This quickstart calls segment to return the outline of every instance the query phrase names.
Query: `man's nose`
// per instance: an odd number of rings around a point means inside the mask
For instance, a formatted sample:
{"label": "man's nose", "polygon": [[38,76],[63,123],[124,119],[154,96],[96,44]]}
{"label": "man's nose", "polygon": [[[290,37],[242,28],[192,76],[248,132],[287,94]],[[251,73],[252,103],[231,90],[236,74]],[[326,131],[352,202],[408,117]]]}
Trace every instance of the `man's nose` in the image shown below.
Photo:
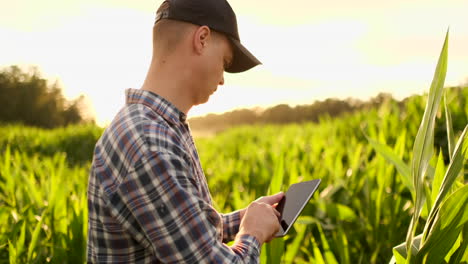
{"label": "man's nose", "polygon": [[221,81],[220,79],[219,85],[223,85],[224,83],[224,76],[222,76]]}

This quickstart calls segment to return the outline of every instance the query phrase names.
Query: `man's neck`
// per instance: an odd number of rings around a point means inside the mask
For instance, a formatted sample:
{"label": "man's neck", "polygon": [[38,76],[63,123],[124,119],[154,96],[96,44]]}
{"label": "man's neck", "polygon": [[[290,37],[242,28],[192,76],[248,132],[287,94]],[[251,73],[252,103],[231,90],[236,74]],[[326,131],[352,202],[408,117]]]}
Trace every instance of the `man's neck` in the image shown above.
{"label": "man's neck", "polygon": [[187,115],[193,105],[191,101],[189,86],[185,80],[184,67],[171,66],[164,62],[160,63],[153,61],[151,65],[143,85],[141,89],[153,92],[161,96],[173,104],[181,111]]}

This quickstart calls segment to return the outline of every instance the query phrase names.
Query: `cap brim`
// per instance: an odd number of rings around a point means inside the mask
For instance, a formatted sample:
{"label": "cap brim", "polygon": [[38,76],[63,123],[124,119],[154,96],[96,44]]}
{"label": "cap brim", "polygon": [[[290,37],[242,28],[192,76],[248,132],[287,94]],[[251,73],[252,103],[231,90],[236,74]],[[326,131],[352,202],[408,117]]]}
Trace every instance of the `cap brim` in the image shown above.
{"label": "cap brim", "polygon": [[233,52],[233,60],[230,66],[224,71],[231,73],[237,73],[241,72],[246,71],[262,63],[251,53],[237,40],[233,38],[229,37],[230,41],[233,45],[232,44]]}

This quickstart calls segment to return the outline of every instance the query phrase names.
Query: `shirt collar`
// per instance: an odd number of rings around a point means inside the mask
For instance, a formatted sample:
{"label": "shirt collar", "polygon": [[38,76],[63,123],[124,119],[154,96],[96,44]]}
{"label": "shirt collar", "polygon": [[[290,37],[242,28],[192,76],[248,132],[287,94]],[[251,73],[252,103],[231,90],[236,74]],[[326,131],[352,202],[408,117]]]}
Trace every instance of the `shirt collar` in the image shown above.
{"label": "shirt collar", "polygon": [[168,101],[161,96],[155,93],[146,90],[136,89],[129,88],[125,90],[126,100],[126,104],[142,104],[150,108],[154,111],[161,115],[164,119],[173,124],[176,124],[180,122],[185,123],[187,116]]}

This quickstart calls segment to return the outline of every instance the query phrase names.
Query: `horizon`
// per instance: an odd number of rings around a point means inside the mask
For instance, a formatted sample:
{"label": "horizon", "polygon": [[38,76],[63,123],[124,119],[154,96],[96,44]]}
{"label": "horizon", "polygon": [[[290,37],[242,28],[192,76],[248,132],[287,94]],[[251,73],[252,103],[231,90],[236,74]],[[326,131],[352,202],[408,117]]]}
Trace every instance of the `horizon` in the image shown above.
{"label": "horizon", "polygon": [[[463,10],[468,10],[468,3],[460,0],[405,1],[381,2],[366,0],[350,3],[345,1],[327,2],[299,0],[291,6],[277,0],[229,1],[237,15],[241,42],[264,63],[247,72],[239,74],[225,74],[225,82],[206,104],[194,107],[189,113],[189,117],[197,117],[212,113],[222,113],[240,109],[260,107],[265,108],[280,104],[297,105],[309,104],[329,98],[366,100],[380,93],[388,93],[398,100],[411,96],[428,92],[446,31],[450,27],[448,68],[446,82],[446,87],[468,84],[468,20],[464,19]],[[57,0],[45,0],[39,3],[29,0],[4,3],[0,18],[0,39],[4,46],[0,53],[0,67],[37,65],[44,78],[58,80],[66,98],[75,98],[82,94],[87,97],[98,124],[104,124],[110,121],[124,102],[124,88],[140,88],[151,59],[151,30],[155,12],[161,1],[150,1],[70,0],[65,3]]]}
{"label": "horizon", "polygon": [[[401,98],[397,98],[390,93],[382,92],[373,96],[364,99],[351,97],[341,98],[334,97],[330,97],[319,100],[315,100],[308,103],[299,104],[281,103],[264,106],[244,107],[236,108],[229,110],[221,112],[210,112],[205,114],[193,116],[193,115],[189,117],[189,119],[194,118],[203,118],[208,116],[212,114],[217,115],[221,115],[241,110],[247,110],[256,112],[260,113],[280,105],[286,105],[292,108],[303,106],[309,106],[314,104],[323,102],[327,100],[336,100],[346,102],[354,101],[360,103],[367,103],[371,100],[377,98],[380,94],[390,95],[392,99],[398,102],[402,102],[415,96],[425,96],[429,93],[429,89],[426,91],[422,91],[422,93],[415,93]],[[457,88],[468,88],[468,82],[457,86],[444,86],[444,89]]]}

